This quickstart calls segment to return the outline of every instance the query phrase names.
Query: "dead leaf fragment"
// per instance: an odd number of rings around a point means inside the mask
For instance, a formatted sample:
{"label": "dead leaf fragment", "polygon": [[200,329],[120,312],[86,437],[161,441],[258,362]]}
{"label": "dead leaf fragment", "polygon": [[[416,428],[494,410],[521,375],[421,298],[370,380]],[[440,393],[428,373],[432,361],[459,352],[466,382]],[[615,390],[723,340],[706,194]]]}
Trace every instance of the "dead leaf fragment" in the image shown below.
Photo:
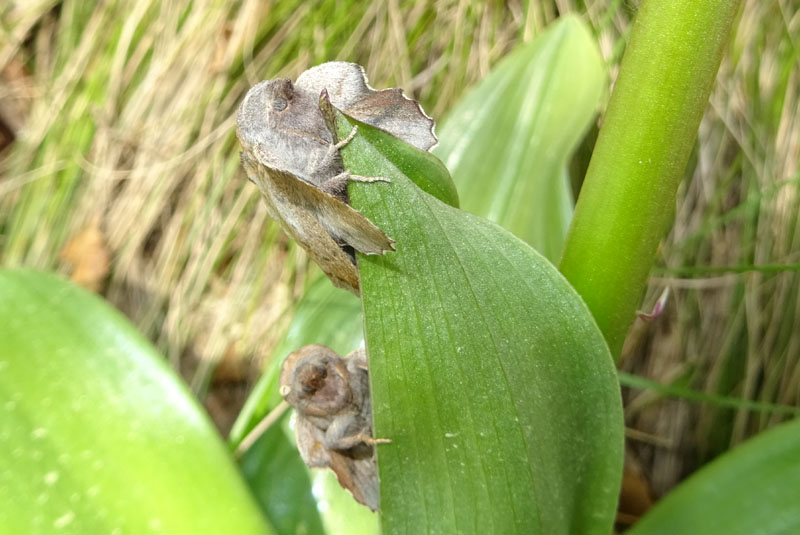
{"label": "dead leaf fragment", "polygon": [[69,278],[77,284],[94,292],[99,292],[105,279],[109,273],[110,263],[110,254],[103,234],[99,226],[99,218],[94,218],[86,227],[71,238],[63,247],[60,254],[60,259],[73,267]]}

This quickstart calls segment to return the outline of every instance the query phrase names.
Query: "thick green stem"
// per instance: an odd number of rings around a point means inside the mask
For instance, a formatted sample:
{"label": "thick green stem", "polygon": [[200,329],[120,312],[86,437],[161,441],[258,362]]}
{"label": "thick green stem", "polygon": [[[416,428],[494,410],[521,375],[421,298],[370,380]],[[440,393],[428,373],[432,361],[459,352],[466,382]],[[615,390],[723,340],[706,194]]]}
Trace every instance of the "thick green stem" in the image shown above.
{"label": "thick green stem", "polygon": [[739,5],[739,0],[644,0],[638,13],[612,97],[576,207],[560,266],[561,271],[581,294],[592,311],[614,355],[618,355],[642,292],[660,240],[667,231],[674,213],[676,192],[687,163]]}

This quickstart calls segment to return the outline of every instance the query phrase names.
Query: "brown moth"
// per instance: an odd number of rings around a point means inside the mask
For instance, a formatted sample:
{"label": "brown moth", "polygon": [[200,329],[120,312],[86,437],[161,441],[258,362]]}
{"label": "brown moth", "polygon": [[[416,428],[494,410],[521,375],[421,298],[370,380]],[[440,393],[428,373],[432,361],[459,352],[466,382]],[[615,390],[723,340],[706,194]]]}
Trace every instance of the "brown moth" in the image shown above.
{"label": "brown moth", "polygon": [[380,254],[393,249],[393,241],[359,212],[347,205],[347,182],[352,181],[388,181],[384,178],[352,175],[344,170],[339,150],[351,140],[357,129],[340,142],[327,126],[320,104],[321,99],[353,118],[381,129],[423,150],[428,150],[436,144],[432,121],[415,101],[406,98],[400,89],[374,90],[368,86],[363,69],[355,63],[329,62],[307,70],[293,83],[288,79],[267,80],[251,87],[240,106],[237,115],[237,135],[243,148],[242,163],[250,179],[258,186],[265,198],[269,215],[281,224],[284,230],[302,246],[335,284],[358,295],[359,285],[354,250],[367,254]]}
{"label": "brown moth", "polygon": [[389,442],[372,436],[372,410],[369,389],[366,354],[363,349],[354,351],[345,359],[326,346],[313,344],[305,346],[290,354],[283,363],[280,378],[280,393],[297,414],[295,428],[297,445],[302,458],[309,467],[331,468],[344,488],[351,492],[355,499],[375,511],[379,506],[379,493],[377,467],[374,455],[374,444]]}

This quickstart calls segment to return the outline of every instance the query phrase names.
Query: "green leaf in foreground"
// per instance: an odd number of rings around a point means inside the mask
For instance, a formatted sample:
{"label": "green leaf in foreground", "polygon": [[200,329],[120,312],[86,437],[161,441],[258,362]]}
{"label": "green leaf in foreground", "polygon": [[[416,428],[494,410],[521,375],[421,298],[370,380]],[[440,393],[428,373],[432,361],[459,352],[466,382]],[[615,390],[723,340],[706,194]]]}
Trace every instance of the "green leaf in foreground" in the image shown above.
{"label": "green leaf in foreground", "polygon": [[627,533],[631,535],[747,535],[752,534],[771,535],[800,533],[800,510],[798,494],[800,487],[800,418],[765,432],[732,450],[703,468],[662,500]]}
{"label": "green leaf in foreground", "polygon": [[197,535],[227,533],[263,535],[270,531],[233,464],[226,449],[201,408],[152,347],[135,330],[122,315],[95,296],[53,276],[29,271],[0,270],[0,506],[0,532],[14,534],[136,535],[158,533]]}
{"label": "green leaf in foreground", "polygon": [[518,48],[492,69],[491,73],[452,110],[438,131],[440,143],[433,151],[447,165],[459,189],[463,209],[496,222],[527,242],[552,261],[560,255],[573,209],[573,196],[565,170],[569,157],[575,150],[596,114],[607,83],[606,68],[591,32],[579,18],[568,16],[562,18],[534,40]]}
{"label": "green leaf in foreground", "polygon": [[[362,175],[390,177],[391,183],[354,184],[350,186],[351,203],[396,240],[397,251],[383,256],[359,256],[367,347],[369,353],[376,436],[393,440],[378,448],[383,533],[548,533],[608,534],[614,517],[622,463],[622,412],[614,365],[602,336],[585,305],[554,267],[534,250],[493,223],[445,205],[417,188],[369,142],[369,127],[361,126],[359,134],[343,151],[346,168]],[[339,135],[348,133],[351,124],[340,117]]]}

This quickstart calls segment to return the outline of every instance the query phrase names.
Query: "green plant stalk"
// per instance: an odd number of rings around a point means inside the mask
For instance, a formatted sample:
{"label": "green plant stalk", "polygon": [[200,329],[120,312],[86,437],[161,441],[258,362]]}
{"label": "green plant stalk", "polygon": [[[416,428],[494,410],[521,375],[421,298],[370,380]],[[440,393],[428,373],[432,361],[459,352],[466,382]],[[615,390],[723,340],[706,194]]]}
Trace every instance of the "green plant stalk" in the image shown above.
{"label": "green plant stalk", "polygon": [[613,354],[618,356],[653,262],[659,242],[666,232],[673,216],[677,188],[684,173],[739,5],[739,0],[644,0],[635,21],[631,37],[576,207],[559,268],[584,298],[606,338]]}

